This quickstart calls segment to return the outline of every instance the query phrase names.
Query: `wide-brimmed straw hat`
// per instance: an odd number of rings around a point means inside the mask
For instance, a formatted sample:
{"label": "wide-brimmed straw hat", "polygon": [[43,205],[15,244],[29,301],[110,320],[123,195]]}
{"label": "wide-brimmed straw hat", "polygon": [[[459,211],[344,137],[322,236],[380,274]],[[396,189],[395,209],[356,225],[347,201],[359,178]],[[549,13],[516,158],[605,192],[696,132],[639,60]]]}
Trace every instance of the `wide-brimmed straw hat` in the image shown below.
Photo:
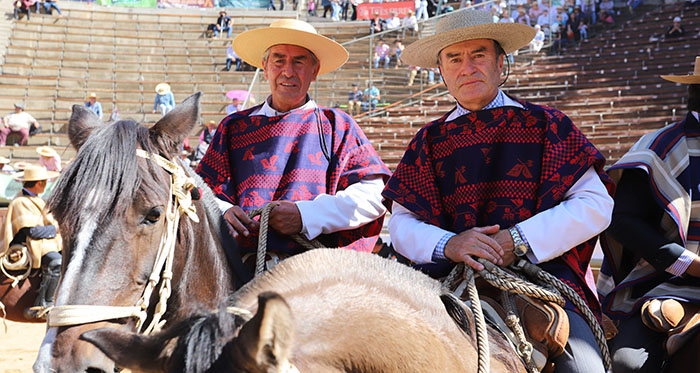
{"label": "wide-brimmed straw hat", "polygon": [[29,166],[23,169],[25,170],[14,175],[13,174],[13,179],[21,182],[32,181],[46,180],[50,179],[55,178],[59,176],[59,172],[51,171],[47,171],[46,167],[40,166]]}
{"label": "wide-brimmed straw hat", "polygon": [[441,50],[453,44],[468,40],[481,39],[491,39],[497,41],[506,53],[511,53],[527,45],[534,38],[536,31],[531,27],[523,24],[513,23],[494,23],[490,12],[479,10],[463,10],[450,13],[437,22],[435,35],[420,39],[407,46],[402,54],[402,59],[409,65],[424,67],[437,67],[437,59]]}
{"label": "wide-brimmed straw hat", "polygon": [[239,57],[249,64],[262,69],[262,56],[271,46],[285,44],[299,46],[311,51],[316,57],[320,64],[318,75],[334,71],[347,61],[349,54],[345,48],[336,42],[319,34],[313,26],[303,21],[290,19],[283,19],[272,22],[269,27],[255,29],[246,31],[238,35],[233,41],[233,49]]}
{"label": "wide-brimmed straw hat", "polygon": [[5,165],[10,163],[11,161],[10,159],[2,156],[0,156],[0,164]]}
{"label": "wide-brimmed straw hat", "polygon": [[48,158],[54,157],[59,154],[54,150],[54,149],[48,146],[41,146],[36,148],[36,152],[40,155],[46,157],[50,157]]}
{"label": "wide-brimmed straw hat", "polygon": [[155,88],[155,92],[160,95],[164,95],[170,92],[171,90],[169,84],[165,83],[159,83]]}
{"label": "wide-brimmed straw hat", "polygon": [[700,57],[696,57],[694,68],[694,73],[687,75],[661,75],[660,78],[673,82],[685,84],[700,84]]}
{"label": "wide-brimmed straw hat", "polygon": [[95,92],[91,92],[88,96],[87,98],[89,99],[92,98],[97,98],[97,94]]}

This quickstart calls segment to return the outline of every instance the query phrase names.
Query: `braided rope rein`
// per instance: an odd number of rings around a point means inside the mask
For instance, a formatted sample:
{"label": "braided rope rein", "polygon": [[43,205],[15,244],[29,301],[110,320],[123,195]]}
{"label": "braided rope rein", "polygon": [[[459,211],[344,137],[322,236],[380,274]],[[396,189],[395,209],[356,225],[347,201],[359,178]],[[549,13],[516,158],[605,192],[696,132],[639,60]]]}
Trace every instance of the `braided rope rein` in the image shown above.
{"label": "braided rope rein", "polygon": [[[562,306],[565,304],[562,294],[574,304],[582,313],[585,320],[591,329],[594,335],[602,356],[606,371],[612,372],[611,358],[603,330],[585,301],[570,287],[557,278],[533,264],[521,259],[510,265],[511,269],[525,273],[528,277],[536,279],[540,284],[531,283],[509,273],[489,261],[482,258],[476,258],[486,269],[476,272],[491,285],[503,291],[526,295],[535,298],[554,302]],[[474,303],[481,305],[475,287],[467,281],[467,289],[469,298],[475,318],[475,322],[477,330],[477,343],[480,333],[486,335],[485,324],[481,311],[482,322],[478,320],[477,314],[474,310]],[[466,275],[469,280],[469,273],[473,271],[470,267],[460,263],[452,270],[443,283],[450,288],[454,288],[455,284],[459,282],[460,274],[466,269]],[[483,348],[478,342],[479,356],[480,361],[489,357],[488,349]],[[528,369],[532,369],[531,358],[524,358]],[[489,370],[483,370],[480,363],[479,373],[486,372]],[[484,328],[483,332],[478,329],[483,322]],[[513,331],[520,340],[518,330]],[[517,352],[521,355],[521,346]],[[519,325],[520,332],[523,326]]]}

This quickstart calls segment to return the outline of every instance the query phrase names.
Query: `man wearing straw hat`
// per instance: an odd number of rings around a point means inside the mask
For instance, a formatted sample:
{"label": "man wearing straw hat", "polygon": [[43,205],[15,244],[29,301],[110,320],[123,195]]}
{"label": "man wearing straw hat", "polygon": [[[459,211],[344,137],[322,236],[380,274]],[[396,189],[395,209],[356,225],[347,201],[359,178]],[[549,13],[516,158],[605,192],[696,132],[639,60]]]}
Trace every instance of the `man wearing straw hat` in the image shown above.
{"label": "man wearing straw hat", "polygon": [[610,343],[615,372],[660,372],[664,358],[664,343],[669,331],[676,335],[668,338],[666,349],[669,354],[681,345],[682,333],[700,321],[687,319],[700,309],[700,209],[697,204],[700,199],[700,121],[700,57],[696,57],[694,74],[682,76],[662,75],[665,80],[688,85],[688,112],[683,120],[642,136],[634,146],[608,171],[617,184],[612,222],[602,241],[605,255],[605,260],[598,279],[598,290],[602,297],[603,310],[612,318],[620,320],[618,335]]}
{"label": "man wearing straw hat", "polygon": [[154,102],[153,113],[159,110],[163,116],[173,109],[175,105],[175,100],[169,84],[165,83],[159,83],[155,89],[156,94]]}
{"label": "man wearing straw hat", "polygon": [[59,176],[58,172],[48,171],[43,167],[31,166],[14,175],[14,179],[23,183],[23,189],[9,204],[1,237],[0,253],[9,253],[10,260],[17,259],[21,252],[15,249],[25,246],[28,250],[28,254],[32,269],[42,268],[42,279],[38,295],[33,307],[28,308],[25,312],[25,318],[41,318],[45,317],[46,310],[53,305],[53,298],[60,276],[62,240],[57,230],[58,224],[44,208],[46,203],[38,196],[45,191],[48,180]]}
{"label": "man wearing straw hat", "polygon": [[85,106],[95,113],[101,121],[103,118],[103,113],[101,103],[97,101],[97,95],[94,91],[88,95],[88,100],[85,104]]}
{"label": "man wearing straw hat", "polygon": [[296,20],[277,20],[268,27],[245,31],[233,40],[233,46],[239,56],[248,63],[264,70],[264,76],[269,81],[271,94],[262,104],[230,115],[223,119],[197,171],[223,202],[226,219],[245,250],[253,252],[257,244],[258,223],[247,216],[246,212],[262,206],[270,201],[275,201],[276,207],[271,211],[269,223],[273,233],[268,238],[268,247],[285,254],[296,254],[302,249],[286,236],[299,233],[310,239],[317,238],[328,247],[345,247],[361,251],[371,251],[380,231],[385,210],[381,202],[381,191],[389,172],[356,122],[346,112],[318,106],[307,93],[311,83],[320,75],[334,71],[345,63],[349,54],[341,45],[321,35],[308,23]]}
{"label": "man wearing straw hat", "polygon": [[40,155],[40,160],[39,164],[44,167],[49,171],[55,171],[60,172],[62,171],[61,158],[59,154],[52,147],[48,146],[41,146],[36,148],[36,152]]}
{"label": "man wearing straw hat", "polygon": [[[423,127],[413,139],[382,194],[394,212],[388,226],[396,251],[418,264],[419,268],[436,277],[445,276],[456,262],[463,262],[477,270],[484,269],[473,257],[480,257],[502,266],[510,265],[517,257],[529,260],[562,280],[581,295],[595,314],[600,317],[600,307],[592,284],[587,283],[586,275],[597,235],[608,226],[613,203],[603,182],[608,180],[603,171],[604,158],[564,114],[554,109],[519,100],[501,91],[504,56],[528,45],[535,33],[534,29],[523,24],[494,23],[488,11],[465,10],[452,13],[438,21],[435,35],[421,39],[406,47],[402,56],[407,64],[428,68],[438,67],[449,91],[457,102],[455,108]],[[554,359],[556,372],[603,372],[604,368],[594,335],[575,307],[569,302],[565,307],[570,322],[570,336],[563,354]]]}

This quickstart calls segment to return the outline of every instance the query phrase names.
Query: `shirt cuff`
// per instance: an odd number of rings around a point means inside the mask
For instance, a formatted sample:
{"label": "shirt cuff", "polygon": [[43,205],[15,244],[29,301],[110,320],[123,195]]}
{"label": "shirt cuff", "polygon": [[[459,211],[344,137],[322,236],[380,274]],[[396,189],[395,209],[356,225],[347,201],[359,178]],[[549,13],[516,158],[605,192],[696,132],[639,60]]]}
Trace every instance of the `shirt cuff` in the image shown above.
{"label": "shirt cuff", "polygon": [[457,234],[451,233],[453,232],[448,232],[443,235],[437,243],[433,252],[432,257],[432,261],[434,262],[447,261],[448,259],[444,254],[445,247],[450,238],[451,238]]}
{"label": "shirt cuff", "polygon": [[686,272],[688,268],[695,258],[695,254],[688,250],[684,250],[683,252],[677,260],[667,268],[666,267],[666,272],[670,273],[676,276],[682,276]]}
{"label": "shirt cuff", "polygon": [[222,215],[224,215],[228,209],[230,209],[234,205],[226,201],[216,198],[217,204],[220,210]]}

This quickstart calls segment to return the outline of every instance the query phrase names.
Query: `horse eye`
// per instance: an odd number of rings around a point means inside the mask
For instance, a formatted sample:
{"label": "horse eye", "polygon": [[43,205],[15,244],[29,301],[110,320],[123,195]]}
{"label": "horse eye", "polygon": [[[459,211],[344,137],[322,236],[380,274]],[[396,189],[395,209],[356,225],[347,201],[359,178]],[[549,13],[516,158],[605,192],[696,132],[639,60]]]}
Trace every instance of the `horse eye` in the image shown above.
{"label": "horse eye", "polygon": [[160,208],[152,208],[146,215],[143,220],[143,224],[150,225],[157,223],[160,219],[162,212]]}

